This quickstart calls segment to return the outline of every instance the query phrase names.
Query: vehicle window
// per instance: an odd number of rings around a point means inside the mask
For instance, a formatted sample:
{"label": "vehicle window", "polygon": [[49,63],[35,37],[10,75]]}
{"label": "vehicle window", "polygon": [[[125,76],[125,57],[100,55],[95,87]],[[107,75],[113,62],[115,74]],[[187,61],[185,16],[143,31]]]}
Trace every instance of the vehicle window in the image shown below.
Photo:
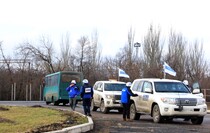
{"label": "vehicle window", "polygon": [[120,91],[125,87],[127,86],[124,84],[110,83],[112,84],[108,83],[105,83],[104,86],[104,90],[107,91]]}
{"label": "vehicle window", "polygon": [[[99,88],[103,89],[103,85],[102,87],[103,83],[100,82],[97,87],[98,88]],[[102,91],[103,91],[103,90],[102,89]]]}
{"label": "vehicle window", "polygon": [[137,88],[137,91],[141,92],[142,91],[143,81],[140,81]]}
{"label": "vehicle window", "polygon": [[151,88],[152,90],[152,83],[150,82],[146,82],[148,81],[144,82],[143,87],[141,91],[141,92],[145,92],[145,88]]}
{"label": "vehicle window", "polygon": [[93,88],[94,90],[98,90],[97,89],[99,83],[96,83]]}
{"label": "vehicle window", "polygon": [[154,82],[155,90],[157,92],[170,92],[174,93],[172,92],[186,93],[190,93],[189,89],[182,83],[180,82]]}
{"label": "vehicle window", "polygon": [[77,83],[81,82],[81,76],[79,74],[75,74],[66,73],[62,74],[61,79],[61,81],[65,83],[65,82],[69,83],[73,80],[76,80]]}
{"label": "vehicle window", "polygon": [[142,89],[143,81],[136,81],[133,86],[132,89],[134,91],[139,91],[139,93]]}
{"label": "vehicle window", "polygon": [[95,89],[99,91],[98,88],[102,88],[102,83],[100,82],[98,82],[96,88]]}
{"label": "vehicle window", "polygon": [[46,77],[45,80],[46,86],[57,86],[58,84],[59,75],[54,75],[52,76]]}
{"label": "vehicle window", "polygon": [[134,84],[132,88],[133,91],[137,91],[138,87],[140,81],[136,81],[135,83],[134,81]]}

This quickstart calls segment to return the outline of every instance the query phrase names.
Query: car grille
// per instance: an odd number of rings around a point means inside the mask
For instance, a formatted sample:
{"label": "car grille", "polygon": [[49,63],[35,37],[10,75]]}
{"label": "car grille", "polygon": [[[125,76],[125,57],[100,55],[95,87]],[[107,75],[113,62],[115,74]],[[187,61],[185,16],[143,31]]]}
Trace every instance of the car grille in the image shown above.
{"label": "car grille", "polygon": [[121,100],[121,95],[115,95],[115,100]]}
{"label": "car grille", "polygon": [[197,100],[193,98],[179,98],[178,100],[178,104],[176,105],[180,106],[178,105],[185,106],[196,106],[197,102]]}

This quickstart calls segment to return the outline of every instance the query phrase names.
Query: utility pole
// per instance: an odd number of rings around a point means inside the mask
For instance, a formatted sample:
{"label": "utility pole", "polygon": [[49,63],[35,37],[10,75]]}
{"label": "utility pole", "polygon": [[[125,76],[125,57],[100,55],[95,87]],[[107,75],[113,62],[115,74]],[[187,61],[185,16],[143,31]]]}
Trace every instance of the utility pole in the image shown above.
{"label": "utility pole", "polygon": [[138,42],[137,42],[133,44],[135,45],[134,46],[136,49],[136,59],[138,56],[138,51],[141,46],[142,45]]}

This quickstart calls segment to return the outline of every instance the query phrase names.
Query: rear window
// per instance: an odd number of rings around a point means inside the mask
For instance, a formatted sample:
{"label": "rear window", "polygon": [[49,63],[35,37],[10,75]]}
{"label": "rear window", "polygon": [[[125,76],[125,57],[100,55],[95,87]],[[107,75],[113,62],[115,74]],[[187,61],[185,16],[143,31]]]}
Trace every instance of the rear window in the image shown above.
{"label": "rear window", "polygon": [[125,87],[127,86],[124,84],[110,83],[112,84],[108,83],[110,84],[106,83],[104,85],[104,90],[107,91],[120,91]]}

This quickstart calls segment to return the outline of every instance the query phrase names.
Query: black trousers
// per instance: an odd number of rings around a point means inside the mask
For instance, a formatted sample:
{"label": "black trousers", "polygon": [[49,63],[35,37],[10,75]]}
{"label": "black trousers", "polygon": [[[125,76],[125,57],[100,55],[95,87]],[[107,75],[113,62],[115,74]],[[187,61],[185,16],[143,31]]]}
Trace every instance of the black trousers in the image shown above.
{"label": "black trousers", "polygon": [[122,103],[123,107],[123,118],[131,119],[130,118],[130,110],[129,103]]}
{"label": "black trousers", "polygon": [[84,98],[83,100],[83,104],[84,114],[86,115],[90,115],[90,112],[91,100],[90,98]]}

